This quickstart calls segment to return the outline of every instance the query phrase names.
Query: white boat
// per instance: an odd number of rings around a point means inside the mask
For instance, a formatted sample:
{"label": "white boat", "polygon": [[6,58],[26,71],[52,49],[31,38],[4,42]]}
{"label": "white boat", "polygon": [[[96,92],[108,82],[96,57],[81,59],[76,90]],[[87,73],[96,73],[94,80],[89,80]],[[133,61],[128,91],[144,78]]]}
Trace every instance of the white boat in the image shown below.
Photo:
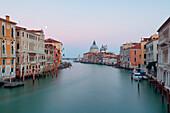
{"label": "white boat", "polygon": [[132,79],[133,78],[135,80],[142,80],[142,77],[140,73],[133,73]]}
{"label": "white boat", "polygon": [[143,76],[143,79],[146,80],[149,78],[147,76]]}

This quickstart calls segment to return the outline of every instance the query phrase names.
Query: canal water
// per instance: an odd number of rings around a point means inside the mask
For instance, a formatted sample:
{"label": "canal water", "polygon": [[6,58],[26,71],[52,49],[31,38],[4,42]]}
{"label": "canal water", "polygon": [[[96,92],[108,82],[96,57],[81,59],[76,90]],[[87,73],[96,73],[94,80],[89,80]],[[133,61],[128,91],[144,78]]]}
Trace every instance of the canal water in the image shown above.
{"label": "canal water", "polygon": [[0,113],[167,113],[167,107],[166,100],[163,104],[162,101],[161,94],[155,93],[152,86],[146,81],[140,82],[140,89],[138,90],[136,81],[131,80],[129,71],[101,65],[89,64],[73,63],[73,67],[71,68],[60,70],[57,77],[52,78],[51,76],[37,80],[33,86],[32,80],[25,80],[25,86],[12,89],[5,89],[2,87],[0,87]]}

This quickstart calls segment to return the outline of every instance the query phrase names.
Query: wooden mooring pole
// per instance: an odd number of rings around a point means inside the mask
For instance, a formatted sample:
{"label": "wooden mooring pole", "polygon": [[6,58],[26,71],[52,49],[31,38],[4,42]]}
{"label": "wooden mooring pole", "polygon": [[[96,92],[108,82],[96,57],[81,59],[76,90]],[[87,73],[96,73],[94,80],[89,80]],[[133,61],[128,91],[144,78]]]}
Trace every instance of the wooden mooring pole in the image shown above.
{"label": "wooden mooring pole", "polygon": [[33,83],[34,85],[35,77],[35,70],[33,73]]}
{"label": "wooden mooring pole", "polygon": [[169,89],[167,89],[167,109],[169,113]]}
{"label": "wooden mooring pole", "polygon": [[164,102],[164,83],[162,83],[162,102]]}

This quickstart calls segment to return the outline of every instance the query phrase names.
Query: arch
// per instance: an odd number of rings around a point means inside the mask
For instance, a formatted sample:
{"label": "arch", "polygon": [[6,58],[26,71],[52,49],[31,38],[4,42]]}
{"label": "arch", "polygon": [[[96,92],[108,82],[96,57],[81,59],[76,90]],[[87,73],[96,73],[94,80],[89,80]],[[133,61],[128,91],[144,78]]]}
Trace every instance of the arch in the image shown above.
{"label": "arch", "polygon": [[24,67],[22,67],[22,76],[24,72]]}
{"label": "arch", "polygon": [[6,26],[2,25],[2,36],[5,36],[5,27]]}
{"label": "arch", "polygon": [[12,45],[11,50],[11,54],[14,54],[14,49]]}
{"label": "arch", "polygon": [[5,54],[5,45],[3,45],[2,49],[2,53]]}
{"label": "arch", "polygon": [[15,29],[11,28],[11,37],[14,38],[14,30]]}

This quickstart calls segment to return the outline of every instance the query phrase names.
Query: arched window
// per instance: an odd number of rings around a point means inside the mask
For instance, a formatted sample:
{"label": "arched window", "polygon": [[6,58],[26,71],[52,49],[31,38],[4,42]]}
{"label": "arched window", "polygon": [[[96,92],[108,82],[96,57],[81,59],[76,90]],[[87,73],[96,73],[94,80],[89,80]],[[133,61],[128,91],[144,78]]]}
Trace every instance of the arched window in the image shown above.
{"label": "arched window", "polygon": [[11,37],[14,38],[14,30],[15,29],[11,28]]}
{"label": "arched window", "polygon": [[12,45],[11,50],[11,54],[14,54],[14,50]]}
{"label": "arched window", "polygon": [[2,53],[5,54],[5,46],[3,45],[2,49]]}
{"label": "arched window", "polygon": [[5,27],[6,26],[2,25],[2,36],[5,36]]}
{"label": "arched window", "polygon": [[17,49],[19,49],[19,43],[17,43]]}

